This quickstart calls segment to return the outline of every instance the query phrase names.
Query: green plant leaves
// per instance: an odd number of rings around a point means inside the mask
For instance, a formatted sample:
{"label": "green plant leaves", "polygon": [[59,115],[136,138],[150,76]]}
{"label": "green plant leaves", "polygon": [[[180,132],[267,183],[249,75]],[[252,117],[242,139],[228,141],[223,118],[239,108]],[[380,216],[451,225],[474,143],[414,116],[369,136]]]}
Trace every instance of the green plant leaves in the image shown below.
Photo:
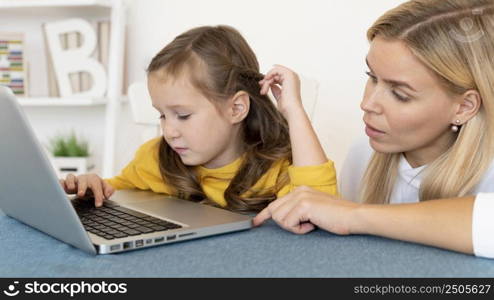
{"label": "green plant leaves", "polygon": [[51,139],[50,140],[50,150],[55,157],[85,157],[89,156],[89,149],[88,142],[84,140],[77,138],[74,132],[69,135],[58,135]]}

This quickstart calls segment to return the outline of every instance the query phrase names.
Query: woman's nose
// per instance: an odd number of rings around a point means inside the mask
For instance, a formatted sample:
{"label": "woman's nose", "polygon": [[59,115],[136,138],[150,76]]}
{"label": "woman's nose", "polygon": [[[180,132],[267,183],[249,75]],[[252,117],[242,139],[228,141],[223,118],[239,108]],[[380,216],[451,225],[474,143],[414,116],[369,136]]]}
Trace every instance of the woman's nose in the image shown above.
{"label": "woman's nose", "polygon": [[360,104],[360,109],[367,113],[375,113],[379,114],[382,113],[382,106],[380,102],[382,97],[383,97],[382,88],[381,90],[379,87],[375,87],[370,90],[366,90],[363,99]]}

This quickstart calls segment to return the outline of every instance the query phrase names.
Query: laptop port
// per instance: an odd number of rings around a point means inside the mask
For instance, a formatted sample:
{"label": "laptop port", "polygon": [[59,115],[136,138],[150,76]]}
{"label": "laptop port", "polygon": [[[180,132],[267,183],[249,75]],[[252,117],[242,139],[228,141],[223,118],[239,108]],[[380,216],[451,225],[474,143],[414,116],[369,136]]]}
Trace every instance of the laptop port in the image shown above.
{"label": "laptop port", "polygon": [[123,247],[123,249],[128,249],[132,248],[132,242],[124,242]]}
{"label": "laptop port", "polygon": [[178,236],[179,238],[195,235],[196,233],[194,232],[190,232],[188,233],[181,234]]}
{"label": "laptop port", "polygon": [[135,240],[135,245],[136,249],[138,247],[142,247],[144,243],[144,241],[142,240],[137,240],[136,242]]}
{"label": "laptop port", "polygon": [[167,238],[167,241],[174,240],[176,237],[175,233],[174,235],[171,235],[167,236],[166,240]]}
{"label": "laptop port", "polygon": [[164,237],[158,237],[160,238],[156,238],[154,239],[155,243],[159,243],[164,241]]}
{"label": "laptop port", "polygon": [[116,245],[111,245],[110,247],[110,251],[113,251],[120,250],[121,246],[120,244],[114,244]]}

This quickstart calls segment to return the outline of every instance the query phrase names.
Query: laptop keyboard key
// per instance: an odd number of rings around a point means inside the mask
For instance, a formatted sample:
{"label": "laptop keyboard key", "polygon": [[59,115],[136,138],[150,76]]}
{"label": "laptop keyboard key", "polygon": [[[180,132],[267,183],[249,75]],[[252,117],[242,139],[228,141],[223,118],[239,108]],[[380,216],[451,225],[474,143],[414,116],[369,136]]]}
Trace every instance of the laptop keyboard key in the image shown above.
{"label": "laptop keyboard key", "polygon": [[142,220],[138,220],[134,222],[137,224],[139,224],[143,226],[148,227],[154,225],[153,223],[146,221]]}
{"label": "laptop keyboard key", "polygon": [[158,225],[166,226],[170,224],[173,224],[171,223],[163,220],[159,220],[156,222],[152,222]]}
{"label": "laptop keyboard key", "polygon": [[150,233],[154,231],[153,229],[145,227],[135,227],[134,229],[142,233]]}
{"label": "laptop keyboard key", "polygon": [[119,232],[119,231],[109,228],[103,228],[105,229],[101,229],[101,231],[107,234],[114,234]]}
{"label": "laptop keyboard key", "polygon": [[88,201],[82,201],[73,204],[86,230],[105,239],[109,239],[120,238],[159,231],[181,228],[182,226],[135,211],[117,205],[105,203],[102,208],[96,208]]}
{"label": "laptop keyboard key", "polygon": [[117,226],[112,226],[112,228],[117,230],[122,231],[129,229],[131,228],[125,226],[119,225],[115,225]]}
{"label": "laptop keyboard key", "polygon": [[133,229],[131,229],[123,231],[129,235],[133,235],[131,236],[140,234],[142,233],[138,231]]}
{"label": "laptop keyboard key", "polygon": [[167,228],[172,229],[182,228],[183,227],[177,224],[170,223],[170,224],[166,226]]}
{"label": "laptop keyboard key", "polygon": [[161,221],[163,220],[150,216],[148,216],[143,218],[142,219],[152,222],[156,222]]}
{"label": "laptop keyboard key", "polygon": [[127,237],[128,235],[122,232],[117,232],[119,233],[113,234],[114,237],[119,238]]}
{"label": "laptop keyboard key", "polygon": [[168,228],[164,226],[154,225],[150,227],[152,228],[152,229],[156,231],[163,231],[168,230]]}

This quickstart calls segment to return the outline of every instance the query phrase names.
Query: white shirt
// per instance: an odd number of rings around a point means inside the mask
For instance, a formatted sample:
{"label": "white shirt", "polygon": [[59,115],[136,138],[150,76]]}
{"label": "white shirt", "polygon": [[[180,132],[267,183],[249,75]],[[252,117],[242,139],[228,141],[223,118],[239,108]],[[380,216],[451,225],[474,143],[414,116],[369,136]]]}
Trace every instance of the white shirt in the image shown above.
{"label": "white shirt", "polygon": [[[494,258],[494,163],[492,163],[479,184],[473,189],[472,194],[477,194],[474,205],[472,220],[472,235],[474,252],[476,256],[480,256]],[[357,140],[352,146],[347,156],[339,176],[339,189],[342,196],[346,199],[358,202],[358,196],[362,178],[373,153],[373,149],[369,145],[368,138],[362,138]],[[419,192],[422,176],[421,172],[425,167],[412,168],[403,155],[400,159],[398,170],[398,175],[390,199],[390,204],[407,203],[414,203],[419,202]]]}

